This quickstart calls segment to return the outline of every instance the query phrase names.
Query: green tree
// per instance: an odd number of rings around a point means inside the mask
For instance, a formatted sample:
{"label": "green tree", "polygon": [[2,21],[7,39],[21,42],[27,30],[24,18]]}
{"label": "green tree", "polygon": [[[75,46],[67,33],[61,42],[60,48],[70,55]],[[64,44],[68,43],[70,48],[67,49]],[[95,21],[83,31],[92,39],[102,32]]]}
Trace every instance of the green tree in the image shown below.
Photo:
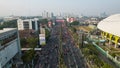
{"label": "green tree", "polygon": [[8,21],[4,22],[1,26],[0,24],[0,29],[7,28],[16,28],[17,26],[17,20],[10,20],[12,21]]}
{"label": "green tree", "polygon": [[40,23],[44,25],[44,24],[48,24],[48,20],[46,19],[40,19]]}
{"label": "green tree", "polygon": [[24,47],[35,48],[36,47],[38,42],[38,38],[30,37],[28,38],[24,39],[26,38],[22,38],[20,39],[21,47],[24,48]]}
{"label": "green tree", "polygon": [[35,48],[37,45],[38,38],[30,37],[31,38],[27,38],[27,40],[26,40],[28,44],[31,48]]}
{"label": "green tree", "polygon": [[84,48],[83,51],[86,57],[87,56],[89,55],[89,51],[91,51],[87,48]]}
{"label": "green tree", "polygon": [[77,29],[76,31],[76,28],[72,27],[70,27],[74,34],[75,32],[76,34]]}
{"label": "green tree", "polygon": [[21,38],[20,41],[21,46],[22,48],[26,46],[24,45],[27,45],[27,40],[25,38]]}
{"label": "green tree", "polygon": [[70,23],[70,25],[79,25],[79,22],[77,21],[73,21],[75,22]]}
{"label": "green tree", "polygon": [[30,50],[24,53],[24,56],[23,54],[22,59],[24,63],[28,63],[31,62],[31,61],[34,57],[35,52],[34,52],[33,48],[32,50]]}
{"label": "green tree", "polygon": [[112,66],[106,63],[105,62],[102,68],[114,68]]}
{"label": "green tree", "polygon": [[46,40],[48,40],[50,36],[50,31],[47,29],[45,29]]}

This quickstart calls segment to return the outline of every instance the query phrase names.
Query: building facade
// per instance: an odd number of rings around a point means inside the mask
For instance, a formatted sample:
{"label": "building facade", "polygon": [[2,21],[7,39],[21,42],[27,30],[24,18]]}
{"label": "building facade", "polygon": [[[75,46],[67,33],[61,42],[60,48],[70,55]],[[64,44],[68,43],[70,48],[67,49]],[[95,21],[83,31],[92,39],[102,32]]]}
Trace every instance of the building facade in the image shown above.
{"label": "building facade", "polygon": [[13,66],[11,65],[16,65],[19,59],[20,59],[21,51],[19,38],[18,31],[16,28],[5,28],[2,30],[0,30],[0,68],[10,68]]}
{"label": "building facade", "polygon": [[71,23],[75,21],[76,21],[76,19],[72,17],[66,19],[67,21],[67,22]]}
{"label": "building facade", "polygon": [[17,20],[18,30],[19,30],[32,29],[37,31],[38,29],[38,19],[36,18],[34,19],[28,19],[24,20],[20,19]]}
{"label": "building facade", "polygon": [[108,17],[100,22],[99,22],[97,26],[99,30],[100,29],[101,30],[101,34],[102,38],[109,42],[109,45],[113,44],[115,48],[120,46],[120,29],[119,31],[120,27],[120,14],[114,14],[116,15],[112,15]]}

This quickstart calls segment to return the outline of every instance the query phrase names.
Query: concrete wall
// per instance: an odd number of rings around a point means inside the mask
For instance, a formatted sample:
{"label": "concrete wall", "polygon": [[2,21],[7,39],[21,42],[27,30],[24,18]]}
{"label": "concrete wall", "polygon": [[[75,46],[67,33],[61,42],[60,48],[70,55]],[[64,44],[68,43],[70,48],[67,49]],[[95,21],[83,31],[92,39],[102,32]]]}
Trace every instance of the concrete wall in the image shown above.
{"label": "concrete wall", "polygon": [[1,68],[9,61],[16,55],[16,52],[17,54],[19,50],[18,46],[18,42],[17,39],[14,40],[6,44],[9,46],[7,46],[3,49],[0,51],[0,65],[1,67],[0,68]]}

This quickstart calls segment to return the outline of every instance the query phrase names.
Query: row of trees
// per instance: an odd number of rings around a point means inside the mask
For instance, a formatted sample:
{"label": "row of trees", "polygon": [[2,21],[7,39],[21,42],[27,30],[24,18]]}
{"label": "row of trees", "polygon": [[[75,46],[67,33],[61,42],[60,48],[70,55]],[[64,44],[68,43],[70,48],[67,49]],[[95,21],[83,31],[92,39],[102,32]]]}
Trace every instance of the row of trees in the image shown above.
{"label": "row of trees", "polygon": [[22,38],[20,39],[21,47],[24,48],[28,47],[31,48],[35,48],[37,46],[38,38],[30,37],[28,38]]}
{"label": "row of trees", "polygon": [[96,48],[91,44],[86,44],[88,45],[83,45],[85,46],[81,47],[83,53],[85,57],[88,61],[90,64],[91,65],[95,66],[93,67],[96,68],[114,68],[112,66],[100,59],[99,55],[100,57],[100,55]]}
{"label": "row of trees", "polygon": [[73,33],[76,33],[77,30],[75,30],[77,29],[71,26],[69,27]]}
{"label": "row of trees", "polygon": [[35,51],[33,49],[25,52],[24,53],[22,57],[22,59],[25,64],[29,64],[35,56]]}
{"label": "row of trees", "polygon": [[45,29],[46,40],[47,42],[50,36],[50,32],[51,33],[48,29]]}
{"label": "row of trees", "polygon": [[71,23],[69,24],[71,25],[79,25],[79,21],[75,21]]}
{"label": "row of trees", "polygon": [[22,38],[20,39],[21,43],[20,41],[21,45],[21,47],[24,48],[34,48],[30,50],[29,51],[25,51],[23,52],[23,56],[21,57],[25,65],[29,65],[30,66],[33,59],[34,61],[35,53],[34,49],[37,45],[38,39],[39,38],[30,37],[28,38]]}
{"label": "row of trees", "polygon": [[23,51],[22,54],[21,60],[22,59],[25,67],[26,66],[29,68],[31,68],[32,67],[34,62],[36,62],[34,60],[36,56],[35,57],[36,54],[34,50],[34,49],[38,44],[37,41],[38,43],[38,38],[32,37],[28,37],[30,38],[23,38],[19,39],[21,40],[21,47],[24,48],[33,48],[33,49],[27,51]]}
{"label": "row of trees", "polygon": [[41,19],[40,18],[39,23],[43,25],[47,25],[48,24],[48,20],[46,19]]}
{"label": "row of trees", "polygon": [[7,28],[16,28],[17,26],[17,20],[12,20],[10,21],[6,21],[2,24],[0,25],[0,29]]}

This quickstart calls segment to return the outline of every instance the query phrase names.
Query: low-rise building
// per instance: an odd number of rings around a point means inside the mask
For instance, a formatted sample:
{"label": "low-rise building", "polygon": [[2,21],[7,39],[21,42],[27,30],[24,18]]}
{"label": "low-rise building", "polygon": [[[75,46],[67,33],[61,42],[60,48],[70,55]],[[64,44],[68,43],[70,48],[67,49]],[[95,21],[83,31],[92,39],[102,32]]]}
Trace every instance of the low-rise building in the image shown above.
{"label": "low-rise building", "polygon": [[69,17],[71,18],[67,18],[67,22],[71,23],[77,20],[73,17]]}
{"label": "low-rise building", "polygon": [[16,28],[5,28],[2,30],[0,30],[0,68],[11,68],[14,63],[14,65],[18,63],[16,62],[20,62],[18,60],[20,59],[21,51],[19,38],[18,31]]}
{"label": "low-rise building", "polygon": [[17,16],[7,16],[9,17],[5,17],[4,16],[3,21],[7,21],[16,20],[20,17]]}
{"label": "low-rise building", "polygon": [[32,29],[37,31],[38,29],[38,19],[36,18],[34,19],[24,19],[26,20],[19,19],[17,20],[18,30],[19,30]]}

